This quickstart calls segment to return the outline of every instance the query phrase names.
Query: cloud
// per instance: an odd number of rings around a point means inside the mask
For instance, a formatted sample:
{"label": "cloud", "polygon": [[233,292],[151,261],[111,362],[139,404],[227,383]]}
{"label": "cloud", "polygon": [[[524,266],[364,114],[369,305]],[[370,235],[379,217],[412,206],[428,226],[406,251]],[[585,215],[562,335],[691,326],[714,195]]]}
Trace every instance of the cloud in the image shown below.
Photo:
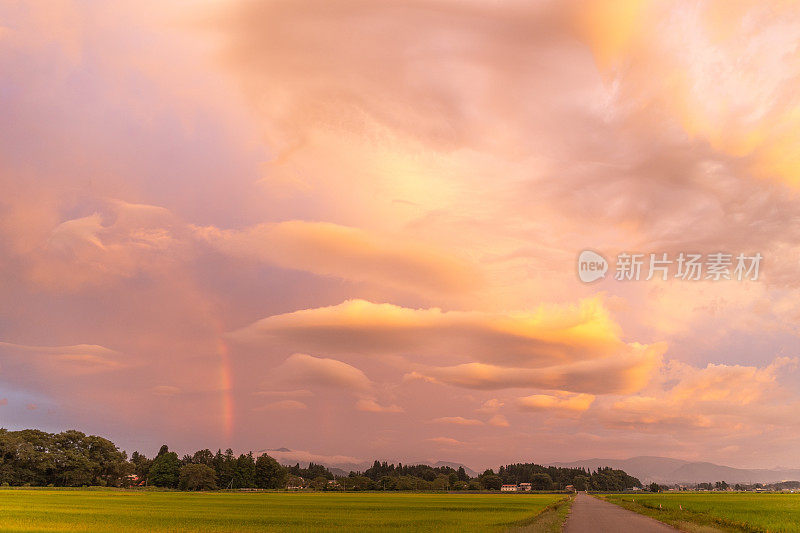
{"label": "cloud", "polygon": [[593,394],[628,393],[636,392],[645,386],[659,366],[666,347],[663,343],[646,346],[634,346],[628,355],[533,369],[529,368],[505,367],[480,363],[468,363],[446,367],[428,367],[408,373],[405,378],[409,380],[419,379],[461,387],[482,390],[494,390],[512,388],[527,388],[569,391]]}
{"label": "cloud", "polygon": [[262,224],[242,231],[222,230],[212,227],[194,227],[196,235],[219,251],[240,258],[264,262],[285,268],[303,270],[324,276],[424,292],[472,292],[482,285],[479,272],[475,266],[466,261],[432,247],[387,236],[381,236],[366,230],[329,223],[296,220],[272,224]]}
{"label": "cloud", "polygon": [[483,402],[480,408],[475,410],[479,412],[490,413],[494,413],[504,405],[505,403],[496,398],[492,398]]}
{"label": "cloud", "polygon": [[413,309],[386,303],[375,303],[364,300],[349,300],[337,305],[271,316],[232,333],[231,338],[244,342],[270,342],[283,341],[294,346],[329,352],[368,353],[460,354],[486,362],[509,366],[536,367],[629,354],[642,350],[641,346],[621,342],[619,327],[611,318],[598,297],[570,306],[541,306],[536,310],[505,314],[468,311],[443,311],[437,308]]}
{"label": "cloud", "polygon": [[589,299],[576,306],[543,306],[533,312],[499,314],[455,311],[444,312],[439,309],[411,309],[389,304],[377,304],[363,300],[351,300],[335,306],[304,310],[269,317],[232,333],[230,337],[245,344],[283,346],[289,349],[324,350],[331,353],[366,354],[447,360],[454,358],[484,360],[448,366],[431,366],[414,362],[405,379],[420,379],[462,387],[488,390],[510,388],[552,389],[591,393],[633,392],[643,387],[659,364],[666,347],[663,343],[648,345],[620,341],[618,325],[613,322],[599,299]]}
{"label": "cloud", "polygon": [[372,387],[372,383],[362,371],[344,362],[333,359],[316,357],[300,353],[295,353],[288,358],[274,370],[274,375],[283,380],[294,383],[344,389],[355,391],[369,391]]}
{"label": "cloud", "polygon": [[[797,186],[798,105],[797,6],[792,4],[620,1],[504,3],[419,1],[210,2],[189,11],[167,5],[145,11],[127,0],[102,9],[93,4],[1,5],[0,68],[14,84],[0,99],[0,191],[0,313],[4,337],[47,349],[88,339],[119,354],[88,348],[54,352],[0,346],[0,380],[14,392],[11,403],[55,406],[28,414],[39,425],[93,426],[129,449],[168,442],[187,450],[200,441],[244,449],[270,429],[301,448],[319,449],[320,438],[355,455],[394,457],[429,453],[431,433],[412,441],[401,436],[451,427],[424,424],[439,413],[471,413],[490,426],[458,426],[469,446],[443,448],[460,461],[505,461],[532,454],[545,458],[594,453],[706,454],[751,463],[795,461],[797,395],[789,365],[771,368],[773,358],[796,346],[800,204]],[[580,284],[574,273],[575,255],[588,246],[612,258],[618,252],[762,252],[764,280],[753,284],[617,283]],[[247,419],[253,408],[286,400],[309,404],[302,416]],[[541,425],[520,424],[518,398],[532,395]],[[579,394],[597,396],[586,412],[564,408]],[[177,397],[154,394],[166,383],[182,392]],[[293,352],[315,359],[280,364]],[[222,333],[250,323],[229,338]],[[27,425],[24,409],[14,425]]]}
{"label": "cloud", "polygon": [[356,408],[361,411],[377,413],[400,413],[405,411],[403,408],[395,404],[386,405],[386,406],[379,404],[376,400],[368,398],[361,398],[356,403]]}
{"label": "cloud", "polygon": [[786,394],[777,384],[778,375],[798,366],[795,358],[779,357],[764,367],[709,363],[705,368],[699,368],[677,361],[670,361],[664,368],[659,380],[640,394],[621,398],[598,414],[606,424],[615,427],[633,427],[650,431],[665,427],[691,429],[727,428],[742,431],[757,428],[760,432],[767,426],[775,423],[774,414],[783,410],[787,399]]}
{"label": "cloud", "polygon": [[128,361],[118,352],[102,346],[85,344],[66,346],[38,346],[24,345],[5,342],[0,342],[0,360],[3,364],[2,372],[7,375],[15,375],[17,379],[22,379],[21,373],[34,371],[42,373],[37,377],[46,377],[47,372],[54,372],[65,377],[70,376],[82,376],[122,369],[130,365]]}
{"label": "cloud", "polygon": [[536,394],[516,399],[516,405],[522,409],[529,411],[543,411],[560,410],[578,412],[587,411],[596,397],[590,394],[562,394],[558,395]]}
{"label": "cloud", "polygon": [[427,441],[442,445],[449,446],[459,446],[464,444],[463,442],[453,438],[447,437],[434,437],[427,439]]}
{"label": "cloud", "polygon": [[432,423],[438,423],[455,425],[464,426],[481,426],[485,424],[481,420],[466,418],[459,416],[451,416],[449,417],[442,417],[436,418],[431,420]]}
{"label": "cloud", "polygon": [[[800,161],[796,155],[800,146],[800,119],[795,111],[800,99],[794,89],[800,74],[800,63],[796,55],[796,35],[800,28],[800,14],[791,3],[767,6],[755,1],[738,2],[733,6],[711,3],[697,4],[635,1],[612,2],[618,9],[608,9],[608,2],[593,2],[597,9],[582,10],[587,37],[601,65],[620,88],[620,96],[629,99],[638,108],[658,106],[669,111],[691,137],[702,138],[719,151],[745,160],[753,173],[762,177],[772,177],[797,186]],[[658,79],[653,78],[654,67],[664,74]]]}
{"label": "cloud", "polygon": [[506,417],[500,414],[496,414],[489,419],[488,424],[492,426],[499,427],[509,427],[510,424]]}
{"label": "cloud", "polygon": [[84,287],[105,286],[145,273],[150,276],[163,276],[190,256],[190,248],[186,242],[184,226],[166,209],[156,206],[129,203],[121,200],[103,198],[92,201],[94,213],[62,221],[48,232],[39,234],[39,245],[18,257],[29,281],[37,286],[59,291],[77,291]]}

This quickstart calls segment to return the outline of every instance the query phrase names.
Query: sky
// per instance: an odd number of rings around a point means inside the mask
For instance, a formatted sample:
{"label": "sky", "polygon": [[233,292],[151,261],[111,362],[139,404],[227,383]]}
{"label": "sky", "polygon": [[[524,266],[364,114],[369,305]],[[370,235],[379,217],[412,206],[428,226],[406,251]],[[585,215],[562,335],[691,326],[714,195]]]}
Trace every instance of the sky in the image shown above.
{"label": "sky", "polygon": [[[371,460],[456,461],[478,469],[509,463],[657,455],[747,467],[797,467],[800,442],[800,306],[800,9],[795,2],[599,0],[579,1],[217,1],[155,3],[3,2],[0,9],[0,426],[12,428],[70,429],[104,435],[125,449],[153,454],[163,442],[179,452],[230,447],[239,452],[287,448],[274,454],[284,462],[313,460],[337,466]],[[577,257],[588,249],[608,260],[607,275],[593,282],[581,281]],[[698,281],[676,275],[680,254],[700,254],[706,268]],[[622,254],[645,254],[641,279],[618,279]],[[715,253],[731,254],[730,279],[707,277]],[[760,258],[758,276],[734,276],[738,255]],[[650,253],[673,262],[648,280]]]}

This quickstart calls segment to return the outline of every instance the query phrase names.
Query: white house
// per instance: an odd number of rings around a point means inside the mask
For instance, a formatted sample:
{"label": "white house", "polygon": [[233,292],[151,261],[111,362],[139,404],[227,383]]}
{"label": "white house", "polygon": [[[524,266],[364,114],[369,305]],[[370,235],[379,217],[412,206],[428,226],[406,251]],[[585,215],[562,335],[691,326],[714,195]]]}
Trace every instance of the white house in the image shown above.
{"label": "white house", "polygon": [[517,485],[509,484],[505,484],[501,486],[501,491],[504,492],[516,492],[517,490]]}

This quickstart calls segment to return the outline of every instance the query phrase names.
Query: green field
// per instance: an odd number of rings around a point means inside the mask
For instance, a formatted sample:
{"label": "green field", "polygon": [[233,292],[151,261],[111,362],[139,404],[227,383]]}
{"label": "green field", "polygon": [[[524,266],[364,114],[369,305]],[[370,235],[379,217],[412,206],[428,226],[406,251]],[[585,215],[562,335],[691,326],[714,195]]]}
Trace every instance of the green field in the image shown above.
{"label": "green field", "polygon": [[120,531],[125,530],[159,532],[209,531],[230,532],[269,531],[342,531],[354,529],[380,531],[499,531],[528,524],[548,506],[562,499],[564,495],[530,494],[515,495],[463,494],[352,493],[202,493],[106,490],[0,489],[0,531]]}
{"label": "green field", "polygon": [[685,526],[691,524],[710,526],[727,531],[800,533],[800,494],[717,493],[682,493],[606,495],[601,496],[606,500],[677,526]]}

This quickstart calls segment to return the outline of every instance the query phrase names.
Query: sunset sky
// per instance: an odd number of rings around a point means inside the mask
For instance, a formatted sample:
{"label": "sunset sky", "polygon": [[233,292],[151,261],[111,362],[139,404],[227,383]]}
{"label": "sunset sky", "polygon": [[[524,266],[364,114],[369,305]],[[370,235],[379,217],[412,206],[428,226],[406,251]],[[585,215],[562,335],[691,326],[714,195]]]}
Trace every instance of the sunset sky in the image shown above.
{"label": "sunset sky", "polygon": [[[418,0],[91,2],[0,2],[0,426],[58,431],[71,428],[106,436],[127,450],[153,454],[164,441],[179,452],[232,447],[237,453],[284,447],[281,461],[451,460],[481,469],[509,462],[658,455],[748,467],[800,466],[800,61],[800,6],[791,1],[540,1]],[[614,280],[615,259],[621,253],[763,255],[758,280]],[[605,279],[585,284],[577,277],[577,256],[593,249],[612,263]]]}

